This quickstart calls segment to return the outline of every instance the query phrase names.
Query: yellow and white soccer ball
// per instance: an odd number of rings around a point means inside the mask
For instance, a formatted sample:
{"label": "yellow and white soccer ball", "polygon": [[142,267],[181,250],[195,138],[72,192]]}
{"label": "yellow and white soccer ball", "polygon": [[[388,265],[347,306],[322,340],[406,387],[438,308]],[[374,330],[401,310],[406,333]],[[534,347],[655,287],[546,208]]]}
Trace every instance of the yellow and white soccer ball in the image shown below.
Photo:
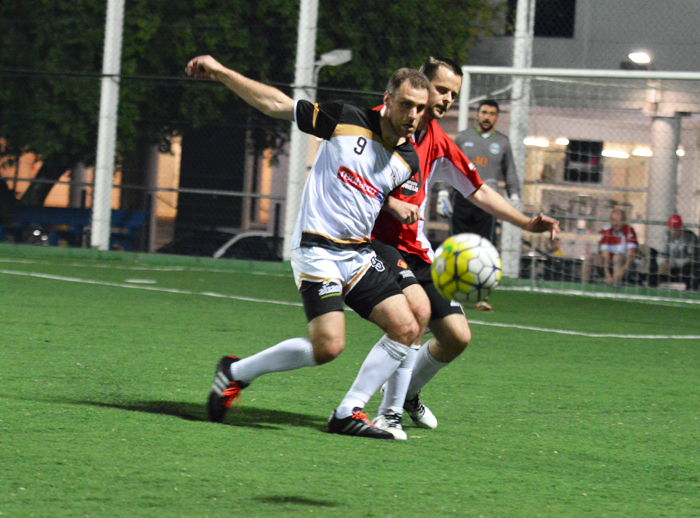
{"label": "yellow and white soccer ball", "polygon": [[472,300],[479,300],[488,294],[490,290],[498,286],[502,273],[502,265],[500,256],[498,251],[490,241],[476,234],[465,233],[448,237],[436,251],[431,270],[433,282],[442,295],[449,300],[453,300],[462,303]]}

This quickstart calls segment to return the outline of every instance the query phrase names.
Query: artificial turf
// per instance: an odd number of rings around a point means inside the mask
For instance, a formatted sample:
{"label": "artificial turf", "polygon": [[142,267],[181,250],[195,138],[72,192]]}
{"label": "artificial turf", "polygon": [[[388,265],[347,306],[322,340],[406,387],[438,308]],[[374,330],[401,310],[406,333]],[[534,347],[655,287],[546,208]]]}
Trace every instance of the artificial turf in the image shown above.
{"label": "artificial turf", "polygon": [[[380,441],[326,434],[325,421],[351,384],[367,352],[382,333],[348,310],[346,351],[335,361],[322,367],[268,375],[252,384],[222,425],[207,422],[204,404],[218,358],[223,354],[248,355],[284,339],[306,334],[306,322],[292,279],[283,268],[230,268],[207,264],[169,266],[98,257],[21,257],[0,254],[0,517],[212,517],[323,516],[410,517],[459,516],[482,517],[700,517],[700,407],[700,338],[700,308],[691,304],[670,305],[496,290],[490,298],[495,311],[486,313],[467,308],[474,340],[465,354],[442,371],[421,395],[440,420],[437,430],[421,430],[404,422],[409,441]],[[367,407],[371,415],[377,404],[376,396]]]}

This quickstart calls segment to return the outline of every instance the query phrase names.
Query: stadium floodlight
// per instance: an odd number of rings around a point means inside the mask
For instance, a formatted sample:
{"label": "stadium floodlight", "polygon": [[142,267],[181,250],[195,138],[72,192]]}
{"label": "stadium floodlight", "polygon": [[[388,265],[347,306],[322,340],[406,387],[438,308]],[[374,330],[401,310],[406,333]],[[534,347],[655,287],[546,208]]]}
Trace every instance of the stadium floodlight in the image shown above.
{"label": "stadium floodlight", "polygon": [[628,55],[628,58],[634,63],[641,65],[647,65],[651,63],[651,57],[648,52],[642,51],[636,51],[638,52],[633,52]]}
{"label": "stadium floodlight", "polygon": [[686,154],[685,153],[684,149],[680,148],[678,148],[676,152],[676,155],[680,157],[682,157]]}
{"label": "stadium floodlight", "polygon": [[569,139],[568,139],[564,137],[560,137],[555,140],[555,142],[557,145],[566,146],[569,144]]}

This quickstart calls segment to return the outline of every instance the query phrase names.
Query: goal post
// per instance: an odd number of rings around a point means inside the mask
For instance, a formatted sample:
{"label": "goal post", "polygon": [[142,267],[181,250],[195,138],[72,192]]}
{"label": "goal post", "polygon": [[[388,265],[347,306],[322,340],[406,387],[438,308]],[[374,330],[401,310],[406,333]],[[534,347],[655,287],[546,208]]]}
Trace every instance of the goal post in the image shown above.
{"label": "goal post", "polygon": [[[505,275],[533,287],[542,287],[553,281],[556,289],[588,291],[609,291],[692,298],[700,287],[700,264],[694,264],[676,275],[659,273],[669,232],[667,221],[672,214],[681,215],[684,229],[699,234],[700,212],[700,73],[686,72],[485,67],[466,66],[458,111],[458,130],[475,125],[476,107],[481,100],[493,99],[499,102],[501,112],[497,128],[516,136],[518,146],[511,141],[522,184],[524,213],[534,215],[541,211],[560,220],[562,233],[554,244],[543,236],[523,232],[516,246],[508,243],[510,229],[501,228],[501,249]],[[624,273],[622,282],[608,285],[599,258],[600,231],[609,224],[613,209],[621,209],[638,237],[638,252]],[[693,261],[700,262],[700,251],[696,251]],[[512,128],[524,128],[524,135]]]}

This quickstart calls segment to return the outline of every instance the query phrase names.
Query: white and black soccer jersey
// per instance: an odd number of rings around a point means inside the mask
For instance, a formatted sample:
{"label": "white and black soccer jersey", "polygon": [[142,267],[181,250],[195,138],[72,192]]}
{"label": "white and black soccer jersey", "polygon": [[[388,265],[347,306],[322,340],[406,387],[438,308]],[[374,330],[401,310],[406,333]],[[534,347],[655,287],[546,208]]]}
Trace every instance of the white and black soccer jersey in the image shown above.
{"label": "white and black soccer jersey", "polygon": [[388,149],[381,139],[380,112],[365,110],[341,101],[315,104],[302,100],[295,103],[295,120],[300,130],[323,139],[305,185],[291,248],[318,247],[343,255],[343,251],[352,251],[370,247],[370,236],[376,219],[389,193],[406,181],[419,169],[418,156],[409,140],[393,149]]}

